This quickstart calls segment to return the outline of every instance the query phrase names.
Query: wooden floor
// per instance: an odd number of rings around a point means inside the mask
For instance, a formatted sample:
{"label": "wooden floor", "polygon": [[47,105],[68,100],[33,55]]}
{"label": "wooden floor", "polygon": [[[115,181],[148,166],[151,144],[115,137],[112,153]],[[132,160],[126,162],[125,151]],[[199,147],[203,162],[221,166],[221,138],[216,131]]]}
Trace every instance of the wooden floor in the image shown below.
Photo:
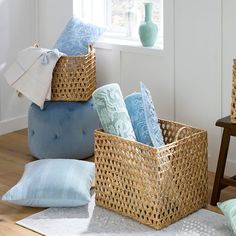
{"label": "wooden floor", "polygon": [[[27,145],[27,131],[25,130],[20,131],[5,135],[0,137],[0,197],[7,191],[14,185],[15,185],[20,178],[24,169],[24,165],[34,159],[29,153]],[[24,207],[13,205],[0,201],[0,236],[27,236],[40,235],[31,231],[19,226],[15,224],[15,222],[26,217],[42,210],[43,209],[36,208]],[[221,200],[224,200],[236,197],[236,188],[229,187],[222,191]],[[208,199],[210,199],[214,177],[214,173],[209,173],[209,188]],[[208,209],[215,211],[218,211],[218,209],[209,205]]]}

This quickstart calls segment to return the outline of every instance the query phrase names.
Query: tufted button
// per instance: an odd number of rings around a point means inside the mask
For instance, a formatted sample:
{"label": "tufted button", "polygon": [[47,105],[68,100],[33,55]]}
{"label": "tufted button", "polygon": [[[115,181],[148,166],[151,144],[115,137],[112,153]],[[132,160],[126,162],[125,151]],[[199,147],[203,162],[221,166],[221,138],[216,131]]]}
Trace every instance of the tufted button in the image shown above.
{"label": "tufted button", "polygon": [[71,112],[75,110],[75,109],[71,107],[67,109],[70,111]]}
{"label": "tufted button", "polygon": [[58,135],[56,134],[54,134],[54,139],[58,139]]}
{"label": "tufted button", "polygon": [[82,134],[85,135],[86,135],[86,134],[85,130],[82,130]]}
{"label": "tufted button", "polygon": [[31,130],[31,135],[32,137],[35,133],[35,131],[33,130]]}

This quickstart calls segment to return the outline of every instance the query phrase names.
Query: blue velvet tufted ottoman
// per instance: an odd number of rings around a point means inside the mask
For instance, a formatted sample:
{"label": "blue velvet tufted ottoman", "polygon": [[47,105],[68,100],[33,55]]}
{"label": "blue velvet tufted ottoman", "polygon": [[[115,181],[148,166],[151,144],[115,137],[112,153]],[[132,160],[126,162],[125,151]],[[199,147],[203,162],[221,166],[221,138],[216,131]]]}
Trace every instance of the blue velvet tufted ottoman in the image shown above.
{"label": "blue velvet tufted ottoman", "polygon": [[29,107],[28,122],[28,140],[29,148],[33,156],[40,159],[49,158],[68,158],[83,159],[93,155],[94,149],[94,129],[99,128],[99,120],[96,112],[93,107],[93,102],[91,98],[88,102],[45,102],[44,110],[41,110],[37,105],[33,104]]}

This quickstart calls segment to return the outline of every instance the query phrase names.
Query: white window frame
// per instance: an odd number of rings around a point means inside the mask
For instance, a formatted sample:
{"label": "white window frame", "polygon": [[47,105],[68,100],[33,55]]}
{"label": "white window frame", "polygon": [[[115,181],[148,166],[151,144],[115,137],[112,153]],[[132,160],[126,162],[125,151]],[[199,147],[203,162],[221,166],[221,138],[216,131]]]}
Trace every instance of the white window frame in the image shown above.
{"label": "white window frame", "polygon": [[[79,17],[80,17],[86,21],[97,24],[93,16],[94,9],[96,11],[95,7],[102,4],[103,6],[103,23],[99,23],[106,26],[108,30],[105,32],[104,37],[106,40],[110,38],[114,41],[116,39],[120,41],[121,40],[136,42],[140,40],[137,38],[133,38],[127,35],[126,33],[126,29],[122,27],[112,27],[111,20],[112,19],[111,14],[111,0],[73,0],[73,14],[78,16]],[[160,0],[161,9],[160,12],[161,16],[160,17],[160,22],[158,30],[158,37],[156,45],[159,45],[160,48],[163,48],[164,42],[163,43],[164,34],[163,36],[164,16],[164,0]],[[87,4],[87,10],[88,8],[89,4],[91,9],[90,13],[85,15],[85,8],[84,4]]]}

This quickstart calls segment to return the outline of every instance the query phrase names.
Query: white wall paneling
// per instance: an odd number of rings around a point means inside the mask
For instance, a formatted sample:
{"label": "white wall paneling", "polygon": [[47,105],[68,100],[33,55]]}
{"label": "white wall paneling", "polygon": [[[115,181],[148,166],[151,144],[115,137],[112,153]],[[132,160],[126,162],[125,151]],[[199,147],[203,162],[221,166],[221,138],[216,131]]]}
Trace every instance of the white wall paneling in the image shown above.
{"label": "white wall paneling", "polygon": [[64,28],[66,24],[72,15],[73,13],[73,1],[71,0],[38,0],[38,16],[39,40],[40,46],[49,48],[53,46],[55,44],[56,40]]}
{"label": "white wall paneling", "polygon": [[[223,23],[222,44],[222,116],[226,116],[230,114],[231,102],[232,77],[232,70],[233,58],[236,58],[236,16],[235,12],[236,6],[236,0],[230,0],[224,1],[222,0]],[[235,175],[236,165],[236,138],[232,136],[231,140],[226,167],[226,173],[230,175]]]}
{"label": "white wall paneling", "polygon": [[139,84],[140,80],[144,82],[151,92],[153,100],[158,112],[159,117],[167,119],[174,119],[173,100],[173,78],[171,75],[171,71],[172,63],[167,63],[166,59],[167,55],[165,56],[158,56],[141,54],[137,54],[122,52],[121,55],[121,82],[120,84],[125,96],[135,91],[140,91]]}
{"label": "white wall paneling", "polygon": [[158,114],[160,118],[170,119],[174,120],[174,53],[173,42],[174,44],[173,25],[173,1],[164,1],[164,50],[158,50],[151,53],[144,51],[143,53],[139,51],[135,52],[127,50],[121,52],[121,58],[120,67],[121,79],[120,83],[125,95],[126,95],[134,91],[140,91],[139,86],[140,81],[144,82],[149,89],[150,89],[155,106],[157,108]]}
{"label": "white wall paneling", "polygon": [[115,73],[112,72],[114,71],[113,67],[114,63],[112,63],[113,57],[113,51],[110,49],[106,49],[96,48],[96,72],[97,78],[101,78],[99,79],[97,79],[97,87],[99,87],[105,84],[114,82],[110,79],[114,77],[111,76]]}
{"label": "white wall paneling", "polygon": [[133,52],[122,46],[116,45],[112,45],[104,50],[104,48],[96,47],[97,61],[97,85],[100,86],[109,83],[119,83],[121,87],[124,96],[125,96],[135,91],[140,91],[139,82],[142,80],[151,91],[153,99],[158,109],[158,113],[160,117],[168,119],[174,119],[173,96],[173,70],[171,69],[173,65],[173,61],[169,59],[169,55],[164,55],[157,50],[156,52],[150,54],[146,52],[142,53]]}
{"label": "white wall paneling", "polygon": [[[26,123],[26,115],[29,103],[26,99],[18,97],[15,91],[8,86],[3,76],[3,75],[7,68],[7,64],[12,62],[16,57],[18,51],[28,46],[32,45],[34,41],[36,36],[35,29],[35,0],[10,0],[12,1],[4,0],[0,0],[0,30],[1,34],[0,47],[0,106],[0,134],[12,131],[16,129],[24,127]],[[17,123],[19,123],[19,127],[17,127]]]}
{"label": "white wall paneling", "polygon": [[221,55],[221,43],[222,29],[221,25],[222,13],[221,0],[180,0],[175,2],[175,110],[176,120],[208,130],[209,150],[209,169],[215,171],[215,168],[218,156],[218,151],[220,136],[220,129],[215,127],[215,121],[221,117]]}

